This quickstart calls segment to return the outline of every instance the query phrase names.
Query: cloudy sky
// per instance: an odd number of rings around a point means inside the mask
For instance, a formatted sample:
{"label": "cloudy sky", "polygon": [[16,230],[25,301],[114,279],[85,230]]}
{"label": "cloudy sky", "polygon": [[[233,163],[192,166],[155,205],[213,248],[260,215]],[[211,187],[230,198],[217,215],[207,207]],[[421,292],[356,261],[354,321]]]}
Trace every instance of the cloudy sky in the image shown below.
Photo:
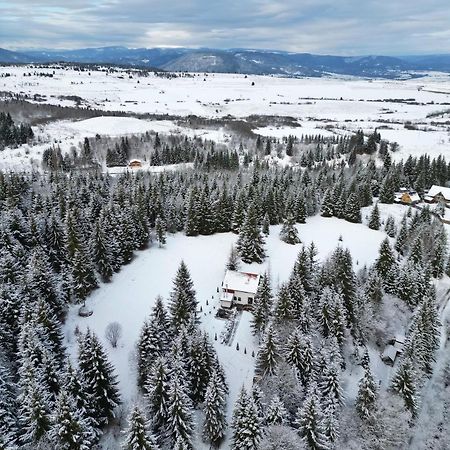
{"label": "cloudy sky", "polygon": [[393,55],[431,53],[450,53],[450,0],[215,0],[16,0],[0,0],[0,47],[12,49],[37,48],[73,48],[116,45],[135,47],[169,47],[174,46],[224,48],[261,48],[293,51],[347,55],[378,54]]}

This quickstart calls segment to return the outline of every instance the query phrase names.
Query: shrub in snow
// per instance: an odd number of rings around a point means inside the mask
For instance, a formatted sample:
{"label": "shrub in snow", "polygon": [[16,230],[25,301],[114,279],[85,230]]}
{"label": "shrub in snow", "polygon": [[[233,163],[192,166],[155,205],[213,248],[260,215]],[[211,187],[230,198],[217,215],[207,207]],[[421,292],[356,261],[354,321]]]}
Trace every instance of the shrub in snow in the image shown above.
{"label": "shrub in snow", "polygon": [[113,348],[117,347],[118,342],[122,335],[122,329],[121,325],[117,322],[113,322],[109,324],[108,325],[105,331],[105,336],[108,341],[109,341]]}

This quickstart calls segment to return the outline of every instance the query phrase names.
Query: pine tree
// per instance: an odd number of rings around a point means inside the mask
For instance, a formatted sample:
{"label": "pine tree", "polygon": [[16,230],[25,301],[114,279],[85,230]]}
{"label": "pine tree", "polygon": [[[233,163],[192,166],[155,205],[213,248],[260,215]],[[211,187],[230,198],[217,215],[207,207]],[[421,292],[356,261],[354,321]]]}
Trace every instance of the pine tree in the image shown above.
{"label": "pine tree", "polygon": [[385,227],[386,228],[384,228],[387,235],[392,238],[395,238],[397,230],[396,229],[395,220],[390,214],[386,220]]}
{"label": "pine tree", "polygon": [[156,359],[151,368],[145,385],[146,397],[148,402],[149,412],[152,418],[152,422],[154,431],[159,434],[163,434],[168,422],[169,387],[169,368],[166,358],[161,357]]}
{"label": "pine tree", "polygon": [[290,336],[287,343],[285,356],[288,363],[297,370],[300,378],[304,385],[309,383],[311,377],[314,365],[314,354],[311,339],[308,337],[303,337],[301,332],[297,329]]}
{"label": "pine tree", "polygon": [[294,317],[294,313],[292,301],[288,284],[283,284],[280,288],[278,292],[276,305],[274,315],[277,321],[279,322],[292,320]]}
{"label": "pine tree", "polygon": [[48,394],[42,389],[38,385],[34,380],[28,387],[27,391],[22,397],[22,402],[20,410],[20,419],[19,421],[22,433],[21,438],[21,442],[25,445],[36,445],[46,438],[51,427],[50,404],[50,400]]}
{"label": "pine tree", "polygon": [[78,362],[81,375],[84,381],[89,394],[93,400],[93,406],[95,413],[95,418],[101,424],[107,424],[111,419],[115,417],[114,410],[120,403],[120,396],[117,387],[117,383],[113,368],[107,357],[106,353],[95,334],[88,330],[85,335],[81,337],[79,344]]}
{"label": "pine tree", "polygon": [[253,333],[259,335],[264,329],[269,319],[272,305],[272,292],[271,290],[269,274],[267,273],[262,275],[254,298],[253,309],[253,314],[252,325]]}
{"label": "pine tree", "polygon": [[268,406],[266,414],[266,423],[269,425],[285,425],[288,421],[288,413],[283,403],[280,399],[278,395],[275,395],[272,399]]}
{"label": "pine tree", "polygon": [[199,234],[199,228],[197,213],[197,193],[194,187],[189,195],[187,209],[186,213],[185,230],[185,234],[188,236],[195,236]]}
{"label": "pine tree", "polygon": [[146,420],[144,414],[139,407],[135,405],[131,411],[128,418],[128,428],[124,431],[125,439],[124,443],[122,445],[123,450],[159,450],[156,440],[151,434]]}
{"label": "pine tree", "polygon": [[325,433],[323,421],[323,415],[318,398],[315,392],[317,387],[313,383],[309,390],[306,398],[301,408],[299,408],[295,422],[299,429],[299,432],[305,442],[311,450],[327,450],[330,448],[327,437]]}
{"label": "pine tree", "polygon": [[106,238],[101,221],[97,221],[93,232],[90,239],[89,247],[91,259],[96,270],[104,282],[108,282],[110,279],[114,271],[112,261],[112,252],[110,244]]}
{"label": "pine tree", "polygon": [[80,249],[81,250],[75,250],[72,262],[71,270],[72,284],[72,290],[77,301],[82,301],[98,286],[96,278],[84,251]]}
{"label": "pine tree", "polygon": [[332,217],[334,213],[333,198],[332,192],[329,188],[329,190],[327,190],[323,198],[323,199],[321,207],[321,215],[324,217]]}
{"label": "pine tree", "polygon": [[294,220],[291,215],[287,217],[280,232],[280,239],[285,242],[289,244],[293,245],[297,244],[301,242],[299,237],[297,227],[296,229]]}
{"label": "pine tree", "polygon": [[367,297],[375,308],[378,309],[380,308],[383,298],[383,290],[382,281],[376,270],[371,270],[368,275],[368,277],[365,286],[365,292]]}
{"label": "pine tree", "polygon": [[170,301],[169,308],[172,324],[175,329],[179,331],[184,326],[188,326],[192,320],[197,321],[197,302],[195,297],[196,295],[190,275],[189,271],[183,260],[181,262],[174,280]]}
{"label": "pine tree", "polygon": [[138,370],[139,376],[138,383],[141,387],[146,380],[152,363],[160,356],[164,356],[169,347],[170,329],[170,322],[161,297],[158,296],[154,305],[150,319],[145,321],[141,331],[137,345],[138,361]]}
{"label": "pine tree", "polygon": [[239,260],[239,256],[235,247],[233,246],[232,245],[230,252],[226,266],[226,269],[234,271],[238,271],[240,267]]}
{"label": "pine tree", "polygon": [[348,221],[354,223],[361,223],[361,218],[360,205],[359,200],[355,193],[352,192],[349,196],[347,200],[344,212],[344,218]]}
{"label": "pine tree", "polygon": [[155,225],[155,231],[157,239],[158,242],[160,247],[164,246],[166,242],[166,225],[163,219],[159,216],[156,218]]}
{"label": "pine tree", "polygon": [[368,224],[369,228],[373,229],[374,230],[379,230],[381,224],[380,223],[380,218],[378,204],[376,203],[372,210],[371,214],[369,218],[369,222]]}
{"label": "pine tree", "polygon": [[403,399],[406,407],[411,413],[413,417],[416,417],[418,410],[418,399],[417,401],[418,392],[416,384],[416,374],[414,370],[412,362],[408,359],[404,359],[394,376],[392,380],[392,389],[400,395]]}
{"label": "pine tree", "polygon": [[272,326],[269,326],[265,334],[263,342],[260,347],[257,356],[256,369],[262,376],[271,375],[275,373],[276,369],[280,356],[280,352],[279,347],[278,338],[277,334]]}
{"label": "pine tree", "polygon": [[226,414],[225,410],[226,402],[226,395],[221,379],[216,371],[214,371],[211,376],[206,392],[204,405],[203,409],[205,416],[203,427],[203,435],[205,439],[215,445],[217,445],[224,437],[226,429]]}
{"label": "pine tree", "polygon": [[179,438],[189,444],[189,448],[192,448],[190,441],[193,431],[193,408],[189,398],[183,385],[177,376],[174,376],[170,381],[169,388],[169,392],[167,424],[167,434],[172,445],[176,443]]}
{"label": "pine tree", "polygon": [[367,365],[364,370],[364,374],[359,383],[358,392],[355,406],[359,416],[363,420],[368,420],[373,417],[376,409],[377,397],[377,387],[375,383],[369,366]]}
{"label": "pine tree", "polygon": [[383,181],[380,191],[380,195],[379,199],[381,203],[391,204],[394,202],[395,196],[395,190],[393,181],[391,176],[388,174]]}
{"label": "pine tree", "polygon": [[52,419],[52,427],[49,434],[55,450],[88,450],[92,448],[95,435],[93,431],[90,427],[88,421],[83,418],[81,412],[77,410],[75,401],[65,391],[61,391],[57,399]]}
{"label": "pine tree", "polygon": [[231,426],[233,431],[231,450],[257,450],[262,436],[261,421],[255,403],[243,387],[233,410],[233,417]]}
{"label": "pine tree", "polygon": [[270,233],[270,219],[268,213],[266,213],[263,218],[262,227],[262,231],[264,235],[268,236]]}
{"label": "pine tree", "polygon": [[18,417],[16,394],[16,389],[13,381],[11,372],[0,358],[0,437],[0,450],[4,446],[5,449],[10,448],[14,448],[18,440]]}
{"label": "pine tree", "polygon": [[253,203],[248,207],[246,218],[241,228],[238,241],[237,242],[237,250],[243,262],[248,263],[256,262],[257,263],[261,263],[265,257],[264,244],[264,240],[262,236],[258,222],[257,213]]}
{"label": "pine tree", "polygon": [[319,387],[323,398],[327,403],[333,403],[337,406],[342,406],[344,402],[344,397],[343,390],[340,383],[340,378],[339,369],[336,367],[337,366],[329,363],[322,373],[321,380]]}
{"label": "pine tree", "polygon": [[396,260],[388,239],[386,238],[381,244],[379,251],[379,256],[375,263],[375,267],[377,271],[383,280],[383,281],[387,281],[389,273],[391,269],[396,267]]}

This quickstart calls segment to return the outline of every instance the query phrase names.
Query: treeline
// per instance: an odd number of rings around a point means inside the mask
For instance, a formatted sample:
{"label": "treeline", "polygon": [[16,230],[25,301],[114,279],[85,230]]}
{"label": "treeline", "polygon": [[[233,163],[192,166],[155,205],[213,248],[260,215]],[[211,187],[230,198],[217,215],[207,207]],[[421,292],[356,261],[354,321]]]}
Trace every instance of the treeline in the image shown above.
{"label": "treeline", "polygon": [[0,150],[6,147],[15,147],[26,143],[33,139],[34,135],[31,126],[24,124],[16,125],[9,113],[0,112]]}

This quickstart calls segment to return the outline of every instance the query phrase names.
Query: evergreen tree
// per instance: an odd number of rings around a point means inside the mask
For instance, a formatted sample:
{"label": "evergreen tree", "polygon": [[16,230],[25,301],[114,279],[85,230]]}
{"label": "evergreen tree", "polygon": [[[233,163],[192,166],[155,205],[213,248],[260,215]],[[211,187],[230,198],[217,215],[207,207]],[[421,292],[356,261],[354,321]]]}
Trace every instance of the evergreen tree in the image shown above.
{"label": "evergreen tree", "polygon": [[364,374],[359,383],[357,396],[355,405],[357,410],[358,414],[362,420],[368,420],[373,417],[375,412],[377,400],[377,387],[374,380],[370,370],[370,367],[367,365],[364,370]]}
{"label": "evergreen tree", "polygon": [[14,448],[18,440],[18,416],[16,395],[16,391],[10,371],[0,358],[0,435],[2,439],[0,437],[0,450],[4,446],[5,449],[10,448]]}
{"label": "evergreen tree", "polygon": [[89,247],[91,258],[95,268],[104,282],[108,282],[110,279],[114,271],[112,261],[113,256],[110,244],[107,240],[101,222],[97,221],[93,232],[91,236]]}
{"label": "evergreen tree", "polygon": [[278,338],[277,334],[272,326],[269,326],[265,334],[263,342],[260,347],[258,353],[257,357],[256,368],[257,372],[264,376],[274,374],[280,357],[280,352],[279,347]]}
{"label": "evergreen tree", "polygon": [[380,223],[380,218],[379,213],[378,204],[376,203],[372,210],[369,220],[368,227],[374,230],[379,230],[381,224]]}
{"label": "evergreen tree", "polygon": [[57,399],[54,413],[52,419],[52,427],[49,434],[55,450],[88,450],[92,448],[95,435],[93,431],[89,426],[89,422],[83,418],[81,413],[77,410],[75,401],[65,391],[61,391]]}
{"label": "evergreen tree", "polygon": [[233,432],[231,450],[257,450],[262,436],[261,424],[261,420],[254,401],[243,388],[242,388],[233,411],[232,428]]}
{"label": "evergreen tree", "polygon": [[158,242],[160,247],[164,246],[166,242],[166,225],[163,219],[159,216],[156,218],[155,225],[155,231],[157,239]]}
{"label": "evergreen tree", "polygon": [[416,374],[411,361],[407,359],[404,359],[394,376],[392,380],[392,389],[400,395],[403,399],[406,407],[411,413],[413,417],[416,417],[418,410],[418,399],[417,401],[418,392],[416,384]]}
{"label": "evergreen tree", "polygon": [[84,251],[80,249],[81,250],[75,250],[72,261],[71,273],[72,283],[72,290],[76,300],[81,301],[85,300],[90,293],[98,286],[94,272]]}
{"label": "evergreen tree", "polygon": [[321,208],[321,215],[324,217],[332,217],[334,209],[332,192],[329,188],[325,193],[322,203]]}
{"label": "evergreen tree", "polygon": [[327,450],[330,448],[328,439],[325,433],[323,421],[323,414],[320,405],[320,403],[315,392],[316,390],[316,385],[311,385],[306,398],[301,408],[299,408],[295,422],[299,429],[299,432],[305,442],[311,450]]}
{"label": "evergreen tree", "polygon": [[384,228],[387,235],[392,238],[395,238],[397,230],[396,229],[395,220],[390,214],[386,220],[385,227],[386,228]]}
{"label": "evergreen tree", "polygon": [[344,212],[344,217],[347,221],[355,223],[361,223],[361,218],[360,205],[359,200],[355,193],[352,192],[349,196],[347,200]]}
{"label": "evergreen tree", "polygon": [[203,427],[203,437],[209,442],[216,445],[223,439],[226,429],[226,415],[225,411],[226,401],[226,395],[221,378],[215,370],[211,376],[206,392],[204,405],[203,409],[205,416]]}
{"label": "evergreen tree", "polygon": [[248,209],[246,218],[241,228],[238,241],[237,242],[237,250],[241,258],[244,263],[253,263],[251,262],[261,263],[265,257],[264,244],[264,240],[262,236],[258,222],[257,213],[255,208],[252,203]]}
{"label": "evergreen tree", "polygon": [[147,378],[151,365],[157,357],[164,356],[169,347],[170,328],[170,324],[168,316],[160,296],[158,296],[154,305],[150,319],[145,321],[139,337],[137,345],[138,359],[139,385],[142,386]]}
{"label": "evergreen tree", "polygon": [[226,269],[234,271],[238,271],[240,267],[239,260],[239,256],[234,246],[232,246],[230,252],[227,263],[226,268]]}
{"label": "evergreen tree", "polygon": [[275,395],[272,399],[268,406],[266,414],[266,423],[269,425],[285,425],[288,421],[288,413],[283,403],[280,399],[278,395]]}
{"label": "evergreen tree", "polygon": [[391,269],[396,267],[396,260],[388,239],[386,238],[381,244],[379,251],[379,256],[375,263],[375,267],[377,271],[383,280],[387,282],[389,273]]}
{"label": "evergreen tree", "polygon": [[192,320],[197,321],[197,302],[195,297],[196,295],[190,275],[189,271],[184,261],[181,261],[173,284],[173,288],[170,299],[169,309],[171,316],[172,326],[178,331],[184,326],[188,326]]}
{"label": "evergreen tree", "polygon": [[193,431],[193,408],[189,398],[183,385],[177,376],[174,376],[170,381],[169,388],[169,392],[167,424],[167,433],[172,446],[180,438],[189,445],[189,449],[193,447],[190,441]]}
{"label": "evergreen tree", "polygon": [[340,378],[339,369],[333,364],[328,364],[323,371],[321,375],[321,381],[319,386],[322,396],[327,404],[332,403],[338,406],[342,406],[344,402],[344,397],[343,390],[340,383]]}
{"label": "evergreen tree", "polygon": [[285,242],[293,245],[297,244],[301,242],[299,237],[297,228],[295,227],[295,223],[293,218],[290,215],[285,221],[282,228],[280,232],[280,239]]}
{"label": "evergreen tree", "polygon": [[78,362],[81,375],[85,383],[86,388],[93,401],[93,406],[95,413],[95,419],[101,424],[107,424],[111,419],[115,417],[114,410],[120,402],[120,396],[117,387],[117,383],[113,368],[107,357],[107,354],[95,334],[89,330],[81,338],[79,344]]}
{"label": "evergreen tree", "polygon": [[254,300],[253,307],[253,314],[252,325],[253,333],[259,335],[264,329],[269,319],[271,307],[272,307],[272,293],[270,283],[269,275],[267,273],[261,276],[260,280]]}
{"label": "evergreen tree", "polygon": [[393,181],[391,176],[388,174],[383,181],[380,191],[380,195],[379,199],[381,203],[391,204],[394,203],[395,195],[395,189]]}
{"label": "evergreen tree", "polygon": [[297,329],[290,336],[287,343],[285,356],[288,363],[297,370],[300,378],[304,385],[309,383],[311,377],[314,365],[314,355],[311,338],[302,336],[301,332]]}
{"label": "evergreen tree", "polygon": [[166,358],[161,357],[156,360],[152,366],[145,385],[146,397],[148,401],[149,412],[152,418],[152,422],[154,431],[159,434],[163,434],[168,422],[169,387],[169,368]]}
{"label": "evergreen tree", "polygon": [[19,421],[22,434],[20,439],[23,444],[32,446],[37,445],[48,437],[48,433],[51,427],[50,404],[49,395],[42,389],[38,385],[35,381],[31,381],[27,391],[22,397],[22,402],[20,410],[20,417]]}
{"label": "evergreen tree", "polygon": [[128,418],[128,427],[124,432],[125,440],[121,447],[125,450],[159,450],[156,440],[151,434],[146,420],[143,413],[139,407],[135,405],[132,410]]}

